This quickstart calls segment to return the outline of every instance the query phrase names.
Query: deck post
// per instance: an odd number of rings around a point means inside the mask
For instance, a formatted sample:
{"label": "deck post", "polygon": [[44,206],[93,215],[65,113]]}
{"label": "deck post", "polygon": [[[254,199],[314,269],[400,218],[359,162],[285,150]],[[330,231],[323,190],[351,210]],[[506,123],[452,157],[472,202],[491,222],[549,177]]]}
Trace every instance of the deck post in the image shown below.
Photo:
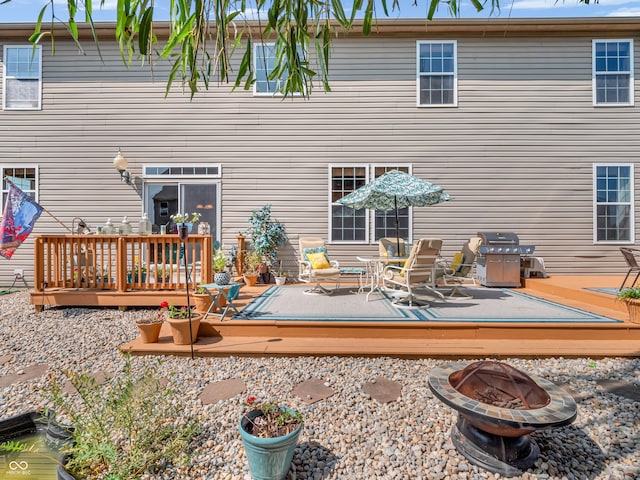
{"label": "deck post", "polygon": [[126,292],[127,288],[127,245],[124,237],[120,237],[117,239],[116,254],[116,287],[118,292],[121,293]]}
{"label": "deck post", "polygon": [[42,292],[44,288],[44,241],[41,237],[36,237],[34,243],[34,292]]}

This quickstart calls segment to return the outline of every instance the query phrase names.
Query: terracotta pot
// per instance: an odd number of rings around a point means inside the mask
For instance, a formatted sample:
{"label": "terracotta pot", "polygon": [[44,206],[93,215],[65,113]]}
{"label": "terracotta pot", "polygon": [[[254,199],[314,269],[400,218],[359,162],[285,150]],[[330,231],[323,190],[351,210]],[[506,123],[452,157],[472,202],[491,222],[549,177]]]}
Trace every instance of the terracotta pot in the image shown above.
{"label": "terracotta pot", "polygon": [[244,280],[246,285],[251,286],[255,286],[257,282],[258,276],[259,275],[250,275],[244,274]]}
{"label": "terracotta pot", "polygon": [[[201,314],[205,314],[209,308],[212,302],[212,298],[208,294],[204,293],[202,294],[193,294],[191,297],[193,301],[192,303],[194,306],[197,313]],[[210,312],[214,312],[218,309],[215,306]]]}
{"label": "terracotta pot", "polygon": [[634,299],[626,299],[625,301],[629,314],[629,320],[633,323],[640,324],[640,300]]}
{"label": "terracotta pot", "polygon": [[[191,319],[169,318],[167,320],[171,328],[173,339],[173,343],[177,345],[190,345],[191,343],[196,341],[202,315],[192,316]],[[191,320],[191,329],[192,333],[190,342],[189,331],[189,324]]]}
{"label": "terracotta pot", "polygon": [[153,323],[138,323],[136,324],[140,332],[140,336],[142,343],[156,343],[158,340],[160,332],[162,326],[162,322],[155,322]]}

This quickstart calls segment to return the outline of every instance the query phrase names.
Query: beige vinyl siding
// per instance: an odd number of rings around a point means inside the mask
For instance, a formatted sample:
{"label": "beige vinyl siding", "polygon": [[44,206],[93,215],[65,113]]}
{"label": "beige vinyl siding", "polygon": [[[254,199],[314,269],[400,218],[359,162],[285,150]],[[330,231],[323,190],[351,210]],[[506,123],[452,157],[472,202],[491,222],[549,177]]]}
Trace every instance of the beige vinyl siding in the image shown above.
{"label": "beige vinyl siding", "polygon": [[[592,163],[634,163],[638,151],[640,118],[636,107],[596,108],[591,103],[591,37],[475,38],[441,35],[436,38],[458,41],[458,108],[416,108],[416,40],[429,40],[427,33],[401,37],[342,38],[335,42],[331,60],[331,93],[316,89],[309,100],[256,97],[242,89],[230,94],[230,86],[212,84],[209,90],[197,94],[192,102],[176,83],[167,99],[164,95],[167,66],[162,60],[152,71],[136,62],[126,69],[114,44],[102,42],[103,65],[88,42],[84,57],[69,43],[58,39],[54,58],[47,47],[43,48],[43,109],[39,112],[0,112],[0,152],[4,163],[39,165],[41,204],[69,226],[74,216],[82,216],[93,228],[110,217],[117,223],[127,214],[135,227],[142,211],[140,178],[142,164],[173,163],[218,163],[222,165],[222,242],[228,249],[245,228],[251,211],[271,202],[273,216],[284,223],[291,241],[282,252],[286,269],[295,274],[297,241],[299,236],[328,236],[329,201],[327,164],[412,164],[414,174],[445,187],[456,199],[443,205],[413,209],[413,237],[437,236],[444,239],[444,255],[450,257],[476,231],[516,231],[522,244],[533,244],[552,274],[620,274],[626,271],[617,245],[593,245]],[[13,268],[24,268],[32,283],[32,251],[31,240],[0,268],[0,284],[12,280]],[[329,245],[330,255],[344,265],[357,265],[356,255],[377,252],[377,245]],[[127,157],[136,188],[123,184],[111,163],[119,147]],[[63,229],[45,213],[36,225],[35,233],[63,233]]]}

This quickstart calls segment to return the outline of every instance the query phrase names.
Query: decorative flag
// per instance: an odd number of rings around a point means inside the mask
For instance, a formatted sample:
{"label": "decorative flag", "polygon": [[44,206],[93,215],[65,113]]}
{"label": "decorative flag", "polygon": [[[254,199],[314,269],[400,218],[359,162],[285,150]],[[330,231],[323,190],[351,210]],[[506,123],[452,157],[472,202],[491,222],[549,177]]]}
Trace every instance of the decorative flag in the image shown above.
{"label": "decorative flag", "polygon": [[27,238],[33,229],[36,221],[40,216],[44,208],[30,198],[30,196],[11,183],[10,186],[0,226],[0,255],[8,259],[10,259],[15,251]]}

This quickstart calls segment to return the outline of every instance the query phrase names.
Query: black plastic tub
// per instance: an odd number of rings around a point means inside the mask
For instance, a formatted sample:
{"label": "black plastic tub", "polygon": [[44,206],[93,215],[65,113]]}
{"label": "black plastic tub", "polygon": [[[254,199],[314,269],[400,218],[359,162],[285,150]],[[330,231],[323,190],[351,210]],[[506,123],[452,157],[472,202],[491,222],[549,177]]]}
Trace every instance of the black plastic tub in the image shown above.
{"label": "black plastic tub", "polygon": [[0,421],[0,444],[11,441],[24,442],[30,447],[23,451],[10,452],[5,450],[0,451],[0,478],[9,480],[15,478],[30,478],[39,480],[60,479],[69,479],[74,477],[60,475],[69,475],[61,468],[62,456],[59,451],[71,438],[71,433],[68,427],[64,427],[52,420],[52,416],[36,411],[32,411]]}

